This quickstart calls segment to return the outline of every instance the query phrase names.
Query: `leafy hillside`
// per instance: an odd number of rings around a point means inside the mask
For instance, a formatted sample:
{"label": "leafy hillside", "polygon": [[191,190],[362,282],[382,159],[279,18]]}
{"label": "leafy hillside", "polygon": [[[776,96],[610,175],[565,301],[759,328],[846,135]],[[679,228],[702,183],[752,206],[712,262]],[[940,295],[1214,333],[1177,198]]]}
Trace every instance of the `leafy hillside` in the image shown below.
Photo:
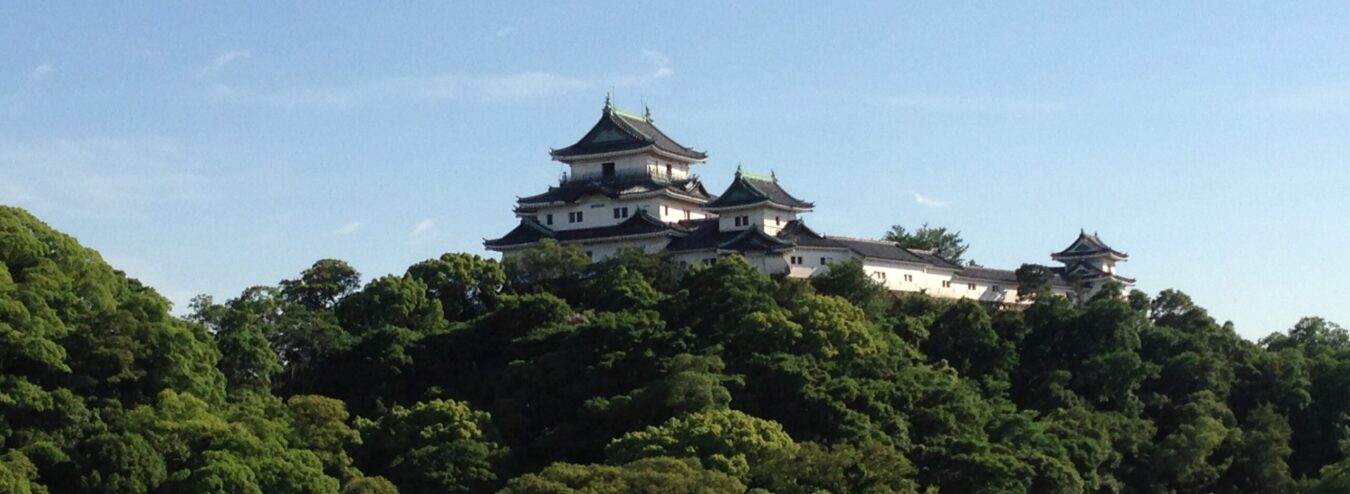
{"label": "leafy hillside", "polygon": [[1243,340],[1180,293],[1103,295],[1079,305],[1044,294],[1025,310],[997,310],[918,295],[893,297],[871,283],[857,264],[844,264],[811,281],[770,279],[736,258],[681,274],[655,257],[631,254],[593,266],[577,250],[551,245],[503,264],[468,254],[446,254],[361,286],[358,273],[342,261],[324,260],[277,286],[250,287],[230,300],[196,299],[188,322],[171,317],[165,299],[105,264],[97,254],[18,209],[0,207],[0,492],[97,493],[431,493],[464,492],[814,493],[1345,492],[1350,489],[1350,336],[1336,325],[1312,317],[1258,343]]}

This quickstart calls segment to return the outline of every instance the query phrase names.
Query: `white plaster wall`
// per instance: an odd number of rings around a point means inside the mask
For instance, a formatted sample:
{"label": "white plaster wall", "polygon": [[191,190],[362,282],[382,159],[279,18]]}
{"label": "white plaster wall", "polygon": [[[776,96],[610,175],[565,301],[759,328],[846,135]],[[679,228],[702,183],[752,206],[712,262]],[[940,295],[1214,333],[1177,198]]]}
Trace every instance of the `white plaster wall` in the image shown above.
{"label": "white plaster wall", "polygon": [[[702,219],[712,216],[703,210],[700,205],[688,202],[678,200],[667,197],[661,197],[650,201],[653,207],[647,210],[665,222],[674,222],[689,219]],[[688,214],[686,218],[686,211]]]}
{"label": "white plaster wall", "polygon": [[640,249],[649,254],[656,254],[663,250],[669,242],[669,238],[660,237],[631,241],[616,242],[612,241],[600,242],[578,242],[574,244],[584,252],[588,252],[593,262],[599,262],[614,256],[622,249]]}
{"label": "white plaster wall", "polygon": [[[645,175],[660,178],[667,178],[673,180],[681,180],[689,177],[690,173],[688,164],[661,158],[648,154],[592,160],[577,161],[571,164],[571,172],[568,180],[591,180],[601,178],[603,174],[603,163],[611,162],[615,163],[615,174],[622,176]],[[666,174],[666,165],[670,165],[670,175]]]}
{"label": "white plaster wall", "polygon": [[723,231],[743,230],[749,228],[749,226],[736,227],[734,218],[741,216],[749,216],[750,226],[757,226],[770,235],[776,235],[789,222],[798,218],[795,212],[779,210],[774,208],[762,207],[749,208],[723,211],[719,217],[719,228]]}
{"label": "white plaster wall", "polygon": [[[613,199],[599,195],[583,197],[577,204],[562,206],[540,208],[536,216],[538,222],[551,229],[557,231],[610,226],[621,223],[629,218],[614,218],[614,207],[629,207],[628,217],[635,215],[640,207],[651,207],[653,200]],[[583,221],[578,223],[568,223],[569,212],[583,211]],[[547,214],[553,214],[553,225],[547,224]]]}

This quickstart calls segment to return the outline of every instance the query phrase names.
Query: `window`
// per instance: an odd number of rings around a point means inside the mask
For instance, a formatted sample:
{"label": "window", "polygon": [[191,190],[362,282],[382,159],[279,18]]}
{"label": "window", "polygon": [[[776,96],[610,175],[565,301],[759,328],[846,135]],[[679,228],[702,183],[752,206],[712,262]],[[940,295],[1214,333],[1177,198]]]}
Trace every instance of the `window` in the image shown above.
{"label": "window", "polygon": [[607,162],[602,164],[602,177],[611,177],[615,176],[615,162]]}
{"label": "window", "polygon": [[804,258],[801,256],[791,256],[790,259],[791,264],[796,265],[800,265],[804,264]]}
{"label": "window", "polygon": [[950,288],[951,286],[951,281],[949,280],[943,280],[942,283],[942,287],[945,288]]}
{"label": "window", "polygon": [[775,225],[777,226],[781,225],[781,221],[780,217],[776,216],[775,217]]}
{"label": "window", "polygon": [[668,205],[663,205],[663,215],[668,215],[670,214],[670,210]]}
{"label": "window", "polygon": [[553,215],[551,214],[547,214],[546,217],[546,225],[553,225]]}
{"label": "window", "polygon": [[874,273],[873,271],[873,276],[882,281],[886,280],[886,272],[876,271]]}
{"label": "window", "polygon": [[905,274],[904,277],[904,281],[907,282],[912,282],[913,280],[913,276],[910,274]]}
{"label": "window", "polygon": [[667,177],[671,177],[672,175],[672,165],[666,163],[665,168],[665,173]]}
{"label": "window", "polygon": [[968,283],[967,286],[968,290],[976,290],[976,288],[977,288],[975,283]]}
{"label": "window", "polygon": [[690,218],[690,212],[689,210],[685,210],[684,209],[683,214],[685,220],[689,220]]}
{"label": "window", "polygon": [[738,227],[749,226],[750,224],[749,216],[738,216],[734,218],[734,226]]}
{"label": "window", "polygon": [[574,212],[568,212],[568,223],[579,223],[583,221],[583,212],[579,211]]}
{"label": "window", "polygon": [[821,257],[820,260],[820,265],[823,266],[829,264],[829,258],[825,257]]}
{"label": "window", "polygon": [[629,209],[630,208],[626,207],[613,208],[613,218],[618,219],[627,218],[629,215]]}
{"label": "window", "polygon": [[706,265],[711,266],[715,264],[716,264],[717,260],[716,258],[708,258],[701,261]]}
{"label": "window", "polygon": [[1001,286],[997,285],[992,285],[989,289],[993,292],[1002,292],[1002,290]]}

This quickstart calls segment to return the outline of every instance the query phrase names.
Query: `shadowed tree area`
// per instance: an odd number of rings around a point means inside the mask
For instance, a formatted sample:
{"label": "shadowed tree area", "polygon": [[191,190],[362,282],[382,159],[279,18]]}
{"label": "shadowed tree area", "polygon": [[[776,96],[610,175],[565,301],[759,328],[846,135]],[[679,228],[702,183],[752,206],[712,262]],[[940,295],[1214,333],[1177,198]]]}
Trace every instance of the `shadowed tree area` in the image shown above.
{"label": "shadowed tree area", "polygon": [[[593,265],[574,247],[552,243],[503,262],[453,252],[414,264],[404,273],[365,281],[343,260],[324,259],[273,286],[248,287],[225,301],[195,298],[185,318],[174,318],[164,297],[105,264],[96,253],[16,208],[0,208],[0,492],[33,493],[698,493],[1330,493],[1350,490],[1350,333],[1330,321],[1310,317],[1258,342],[1245,341],[1179,291],[1117,293],[1074,302],[1043,291],[1048,273],[1034,264],[1018,271],[1026,306],[1000,308],[915,294],[893,295],[871,282],[857,263],[840,263],[812,280],[772,280],[736,256],[682,271],[663,259],[629,252]],[[958,235],[926,228],[898,235],[956,244],[923,246],[958,261],[965,248]]]}

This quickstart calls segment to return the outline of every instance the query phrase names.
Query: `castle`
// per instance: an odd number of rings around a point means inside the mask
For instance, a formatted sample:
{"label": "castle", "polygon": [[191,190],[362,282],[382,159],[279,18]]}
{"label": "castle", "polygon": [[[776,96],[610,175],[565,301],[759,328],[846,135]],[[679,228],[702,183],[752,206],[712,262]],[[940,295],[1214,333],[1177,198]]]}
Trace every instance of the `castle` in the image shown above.
{"label": "castle", "polygon": [[[608,97],[599,121],[575,144],[551,151],[551,158],[571,167],[558,184],[544,193],[519,198],[514,211],[521,223],[501,238],[483,241],[486,248],[510,256],[545,239],[576,245],[597,262],[629,247],[652,254],[664,252],[683,268],[697,263],[712,264],[724,255],[737,254],[765,273],[807,278],[838,261],[860,259],[866,273],[892,291],[924,292],[937,297],[974,299],[993,304],[1016,303],[1018,281],[1014,271],[954,264],[928,251],[904,248],[892,242],[823,235],[809,228],[800,216],[813,211],[814,204],[787,193],[774,175],[764,176],[737,171],[730,185],[719,195],[710,194],[690,167],[704,163],[708,155],[681,145],[656,127],[648,109],[641,116],[614,108]],[[1050,257],[1064,266],[1051,268],[1050,290],[1065,295],[1075,290],[1093,292],[1110,280],[1129,286],[1134,280],[1117,275],[1115,264],[1129,256],[1108,246],[1095,235],[1081,232],[1076,241]]]}

